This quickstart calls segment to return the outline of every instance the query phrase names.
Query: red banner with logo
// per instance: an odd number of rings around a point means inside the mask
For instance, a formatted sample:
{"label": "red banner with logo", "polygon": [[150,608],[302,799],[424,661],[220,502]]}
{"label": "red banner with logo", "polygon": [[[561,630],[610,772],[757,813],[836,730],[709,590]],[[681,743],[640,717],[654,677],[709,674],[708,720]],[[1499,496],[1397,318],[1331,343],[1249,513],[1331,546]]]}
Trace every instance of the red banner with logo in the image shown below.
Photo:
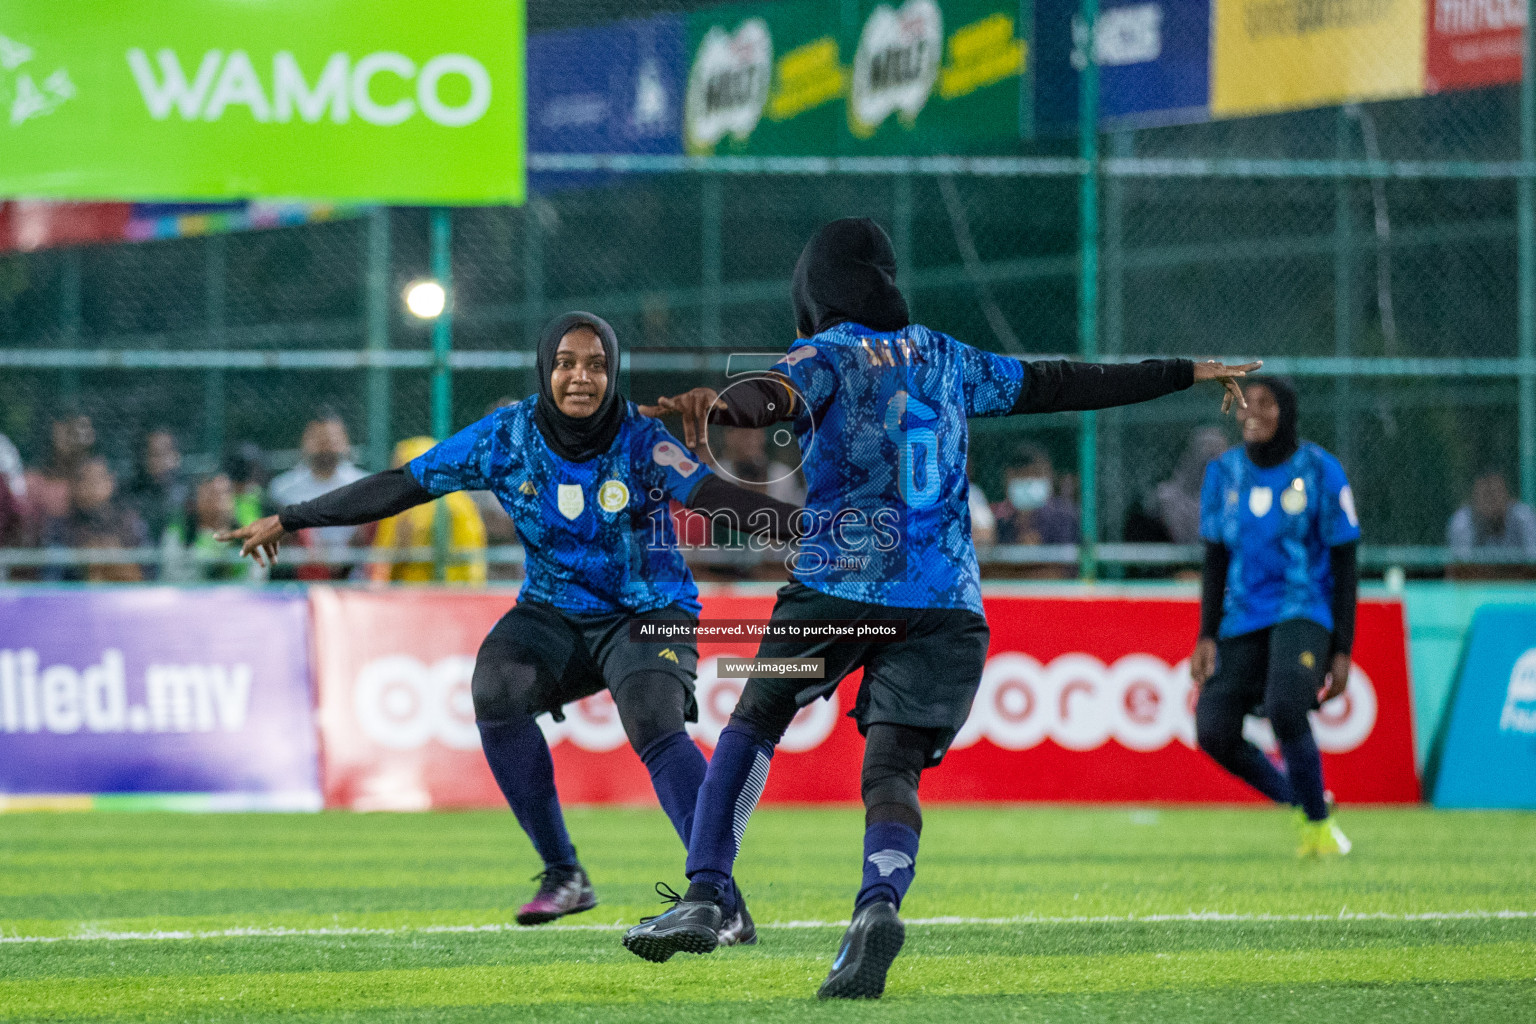
{"label": "red banner with logo", "polygon": [[1527,19],[1526,0],[1430,0],[1427,5],[1428,29],[1426,39],[1426,91],[1430,93],[1518,82],[1521,78],[1523,34]]}
{"label": "red banner with logo", "polygon": [[[971,718],[942,766],[924,774],[923,797],[930,801],[1254,801],[1258,797],[1196,750],[1187,659],[1199,618],[1193,598],[1007,596],[986,599],[992,647]],[[511,595],[436,591],[356,591],[315,588],[313,595],[326,804],[361,809],[497,806],[503,803],[480,753],[469,687],[473,659],[483,636],[512,603]],[[1345,694],[1313,717],[1328,784],[1342,802],[1411,802],[1420,799],[1413,754],[1403,608],[1396,600],[1361,602],[1353,673]],[[800,713],[779,747],[763,798],[767,802],[857,801],[863,743],[847,714],[859,677],[845,681],[834,701],[818,702]],[[540,719],[553,751],[559,791],[568,802],[652,802],[648,775],[627,742],[607,692],[566,707],[564,722]],[[755,645],[700,644],[697,738],[707,751],[724,727],[743,683],[715,677],[720,655],[752,656]],[[773,597],[721,589],[704,599],[705,619],[767,620]],[[1266,724],[1250,719],[1248,734],[1268,750],[1274,746]]]}

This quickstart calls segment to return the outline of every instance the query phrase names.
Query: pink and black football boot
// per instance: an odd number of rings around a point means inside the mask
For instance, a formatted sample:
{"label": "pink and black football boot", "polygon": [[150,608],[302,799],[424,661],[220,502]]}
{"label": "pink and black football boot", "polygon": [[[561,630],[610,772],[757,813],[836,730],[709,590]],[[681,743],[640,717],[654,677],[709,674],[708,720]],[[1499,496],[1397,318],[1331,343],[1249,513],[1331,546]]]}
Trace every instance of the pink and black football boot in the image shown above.
{"label": "pink and black football boot", "polygon": [[534,899],[520,908],[515,919],[519,925],[530,926],[549,922],[564,916],[588,910],[597,905],[595,893],[585,870],[579,864],[572,869],[549,868],[534,877],[542,882]]}

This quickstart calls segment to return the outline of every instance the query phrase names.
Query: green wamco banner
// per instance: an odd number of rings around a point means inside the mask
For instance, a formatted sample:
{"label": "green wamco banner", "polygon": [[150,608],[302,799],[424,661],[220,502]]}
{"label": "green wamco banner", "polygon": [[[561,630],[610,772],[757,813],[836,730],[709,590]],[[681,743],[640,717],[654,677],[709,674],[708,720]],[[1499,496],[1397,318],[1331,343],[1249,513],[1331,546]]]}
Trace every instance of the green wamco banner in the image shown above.
{"label": "green wamco banner", "polygon": [[949,153],[1011,149],[1030,124],[1026,83],[1031,5],[1003,0],[911,0],[847,5],[837,0],[796,0],[787,3],[725,7],[689,16],[689,68],[684,120],[685,147],[692,154],[828,155]]}
{"label": "green wamco banner", "polygon": [[524,16],[522,0],[426,3],[415,0],[9,0],[0,7],[0,195],[80,199],[192,200],[279,198],[433,204],[517,203],[524,195]]}

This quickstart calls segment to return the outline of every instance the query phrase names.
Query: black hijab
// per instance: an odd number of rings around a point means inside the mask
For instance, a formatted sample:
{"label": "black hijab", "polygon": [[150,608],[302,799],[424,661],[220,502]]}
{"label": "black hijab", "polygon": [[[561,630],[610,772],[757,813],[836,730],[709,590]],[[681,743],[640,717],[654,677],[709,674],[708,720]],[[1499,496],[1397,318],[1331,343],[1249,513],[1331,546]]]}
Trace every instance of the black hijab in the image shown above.
{"label": "black hijab", "polygon": [[1274,435],[1266,442],[1245,445],[1248,456],[1260,468],[1272,468],[1279,465],[1294,454],[1298,447],[1298,403],[1296,391],[1288,382],[1280,378],[1267,377],[1249,384],[1265,387],[1270,391],[1279,407],[1278,423]]}
{"label": "black hijab", "polygon": [[808,338],[839,323],[852,322],[879,332],[897,331],[910,323],[907,303],[895,284],[896,266],[893,245],[884,230],[869,218],[844,218],[825,225],[809,240],[797,262],[791,287],[797,329]]}
{"label": "black hijab", "polygon": [[[537,371],[539,379],[539,394],[533,418],[551,451],[567,461],[583,462],[602,454],[611,446],[625,417],[625,403],[618,394],[619,350],[615,332],[605,320],[592,314],[578,311],[565,314],[549,322],[541,331],[537,352]],[[558,410],[551,384],[556,352],[564,334],[579,326],[591,327],[601,341],[608,362],[607,387],[597,411],[585,418],[572,417]]]}

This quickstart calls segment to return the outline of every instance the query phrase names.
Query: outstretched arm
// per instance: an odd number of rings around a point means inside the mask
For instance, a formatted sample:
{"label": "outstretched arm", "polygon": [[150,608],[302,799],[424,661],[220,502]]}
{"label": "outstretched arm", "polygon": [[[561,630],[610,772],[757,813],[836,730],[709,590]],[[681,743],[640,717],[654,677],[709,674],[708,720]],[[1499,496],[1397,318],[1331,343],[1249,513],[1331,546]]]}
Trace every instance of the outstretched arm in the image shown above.
{"label": "outstretched arm", "polygon": [[712,473],[695,487],[687,503],[688,509],[710,516],[726,512],[742,525],[737,531],[755,536],[765,536],[774,541],[790,542],[796,539],[795,525],[799,508],[766,495],[731,483]]}
{"label": "outstretched arm", "polygon": [[391,517],[437,497],[418,483],[405,467],[367,476],[310,501],[286,506],[276,515],[266,517],[241,529],[219,533],[215,538],[221,541],[241,541],[241,556],[251,556],[265,566],[275,559],[283,537],[300,529],[333,526],[355,526]]}
{"label": "outstretched arm", "polygon": [[793,419],[796,411],[795,392],[777,375],[767,375],[732,384],[723,396],[710,387],[699,387],[678,396],[658,398],[656,405],[639,406],[639,412],[656,418],[668,413],[680,414],[683,422],[685,444],[690,448],[696,448],[710,423],[731,427],[762,428],[781,421]]}
{"label": "outstretched arm", "polygon": [[1224,387],[1222,413],[1229,411],[1234,400],[1241,405],[1247,406],[1235,380],[1262,366],[1262,361],[1231,366],[1213,361],[1197,362],[1185,359],[1156,359],[1124,364],[1099,364],[1060,360],[1025,361],[1025,379],[1010,414],[1093,410],[1139,403],[1186,389],[1200,380],[1218,380]]}

